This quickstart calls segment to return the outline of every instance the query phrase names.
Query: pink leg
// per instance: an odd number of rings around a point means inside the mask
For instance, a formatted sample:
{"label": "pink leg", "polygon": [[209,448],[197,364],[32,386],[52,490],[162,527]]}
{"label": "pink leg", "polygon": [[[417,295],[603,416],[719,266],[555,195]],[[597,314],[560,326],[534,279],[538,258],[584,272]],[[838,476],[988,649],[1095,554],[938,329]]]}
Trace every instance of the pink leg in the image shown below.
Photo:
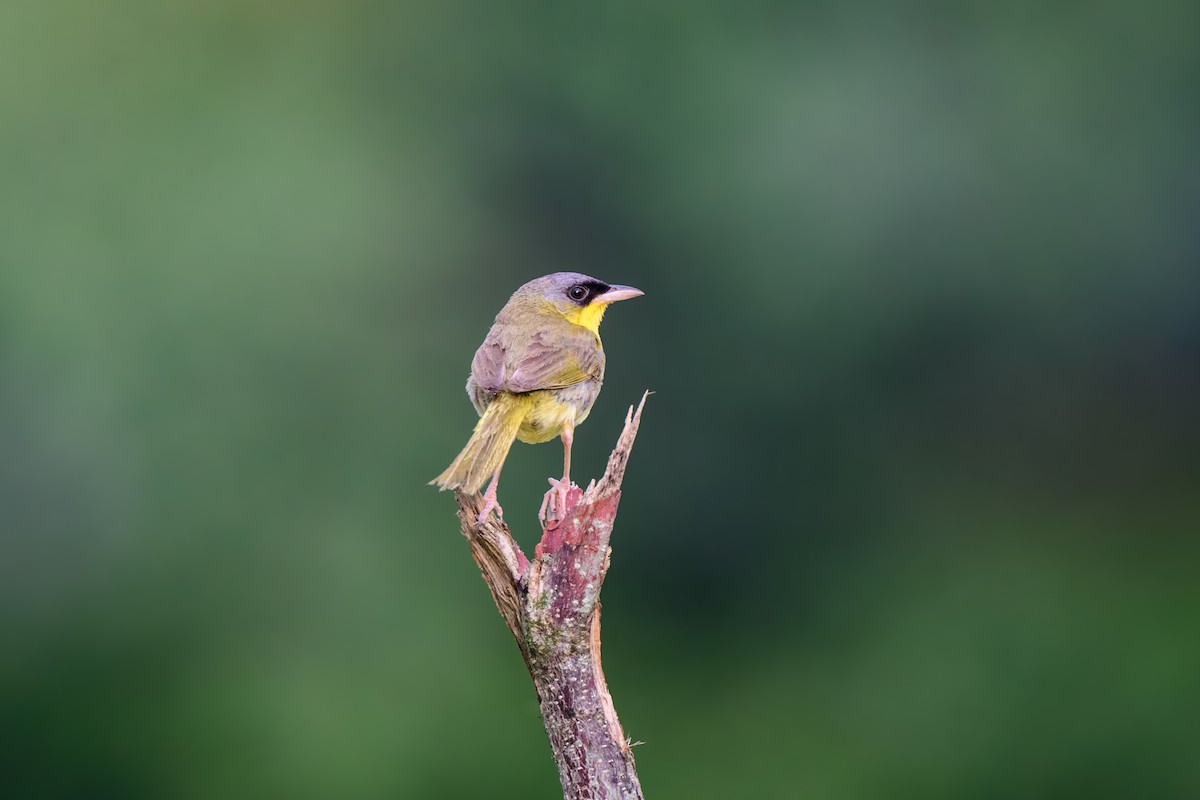
{"label": "pink leg", "polygon": [[496,511],[497,517],[502,519],[503,511],[497,500],[497,491],[500,469],[498,468],[494,474],[483,496],[484,501],[484,505],[477,519],[477,524],[483,524],[489,514],[493,509]]}
{"label": "pink leg", "polygon": [[573,422],[564,425],[561,435],[564,448],[564,471],[562,481],[568,489],[571,484],[569,476],[571,460],[571,450],[573,442]]}
{"label": "pink leg", "polygon": [[539,520],[546,523],[548,510],[554,518],[560,518],[565,515],[567,494],[572,485],[569,477],[571,457],[571,448],[573,441],[573,421],[564,425],[561,434],[564,450],[564,472],[561,480],[549,479],[551,490],[547,492],[543,499],[539,512]]}

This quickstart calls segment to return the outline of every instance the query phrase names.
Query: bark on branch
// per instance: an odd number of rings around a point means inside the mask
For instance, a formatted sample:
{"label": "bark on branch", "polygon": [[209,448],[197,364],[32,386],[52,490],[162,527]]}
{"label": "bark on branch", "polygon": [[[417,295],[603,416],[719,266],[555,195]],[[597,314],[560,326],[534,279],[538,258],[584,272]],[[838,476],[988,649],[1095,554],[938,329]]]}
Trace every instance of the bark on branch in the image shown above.
{"label": "bark on branch", "polygon": [[478,496],[456,492],[461,528],[499,611],[516,640],[537,690],[541,712],[563,787],[565,800],[643,800],[630,744],[619,723],[602,669],[600,654],[600,590],[609,566],[611,535],[620,496],[621,484],[648,391],[627,415],[625,425],[602,478],[584,490],[571,486],[563,516],[545,527],[531,563],[520,550],[506,524],[490,516],[482,525],[476,522],[482,503]]}

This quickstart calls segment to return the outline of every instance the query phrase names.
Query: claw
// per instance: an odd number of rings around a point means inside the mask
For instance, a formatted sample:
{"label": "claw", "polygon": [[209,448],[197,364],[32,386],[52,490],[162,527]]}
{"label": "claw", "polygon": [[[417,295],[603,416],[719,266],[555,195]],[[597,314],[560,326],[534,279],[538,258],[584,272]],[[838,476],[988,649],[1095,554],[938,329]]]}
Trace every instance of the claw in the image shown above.
{"label": "claw", "polygon": [[565,515],[568,495],[572,485],[565,479],[557,479],[549,478],[548,481],[552,488],[545,494],[537,516],[544,526],[551,520],[561,519]]}
{"label": "claw", "polygon": [[496,491],[496,481],[493,481],[483,496],[484,504],[476,520],[476,525],[482,525],[486,520],[491,511],[495,510],[497,517],[502,520],[503,516],[503,511],[497,500]]}

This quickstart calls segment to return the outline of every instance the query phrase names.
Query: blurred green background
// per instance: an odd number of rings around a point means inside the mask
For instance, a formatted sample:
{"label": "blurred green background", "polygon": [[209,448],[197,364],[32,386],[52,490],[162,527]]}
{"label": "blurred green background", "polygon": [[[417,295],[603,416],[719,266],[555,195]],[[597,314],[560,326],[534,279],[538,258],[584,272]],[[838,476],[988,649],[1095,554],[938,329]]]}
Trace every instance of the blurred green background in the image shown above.
{"label": "blurred green background", "polygon": [[[605,669],[650,798],[1199,797],[1200,401],[1200,12],[1188,3],[647,3],[109,2],[9,0],[0,12],[0,793],[15,798],[554,798],[560,793],[528,676],[459,535],[451,498],[425,485],[463,445],[475,418],[462,388],[473,351],[510,291],[532,276],[567,268],[646,290],[607,318],[608,385],[576,442],[576,477],[599,474],[628,405],[653,388],[626,484],[605,600]],[[535,542],[534,512],[562,450],[518,445],[508,465],[501,500],[524,548]]]}

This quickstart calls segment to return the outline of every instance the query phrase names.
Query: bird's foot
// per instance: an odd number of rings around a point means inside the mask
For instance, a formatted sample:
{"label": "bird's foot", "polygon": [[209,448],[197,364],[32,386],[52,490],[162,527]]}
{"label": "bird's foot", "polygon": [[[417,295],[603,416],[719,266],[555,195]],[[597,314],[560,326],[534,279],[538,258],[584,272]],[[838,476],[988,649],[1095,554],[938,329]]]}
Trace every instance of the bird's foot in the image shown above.
{"label": "bird's foot", "polygon": [[476,525],[482,525],[486,520],[489,514],[494,510],[498,519],[502,520],[503,516],[503,511],[497,500],[495,488],[492,486],[487,490],[483,496],[484,504],[476,520]]}
{"label": "bird's foot", "polygon": [[552,488],[545,494],[538,513],[538,517],[543,526],[547,526],[551,520],[558,520],[565,516],[568,496],[572,486],[569,480],[565,477],[561,479],[550,478],[548,481]]}

